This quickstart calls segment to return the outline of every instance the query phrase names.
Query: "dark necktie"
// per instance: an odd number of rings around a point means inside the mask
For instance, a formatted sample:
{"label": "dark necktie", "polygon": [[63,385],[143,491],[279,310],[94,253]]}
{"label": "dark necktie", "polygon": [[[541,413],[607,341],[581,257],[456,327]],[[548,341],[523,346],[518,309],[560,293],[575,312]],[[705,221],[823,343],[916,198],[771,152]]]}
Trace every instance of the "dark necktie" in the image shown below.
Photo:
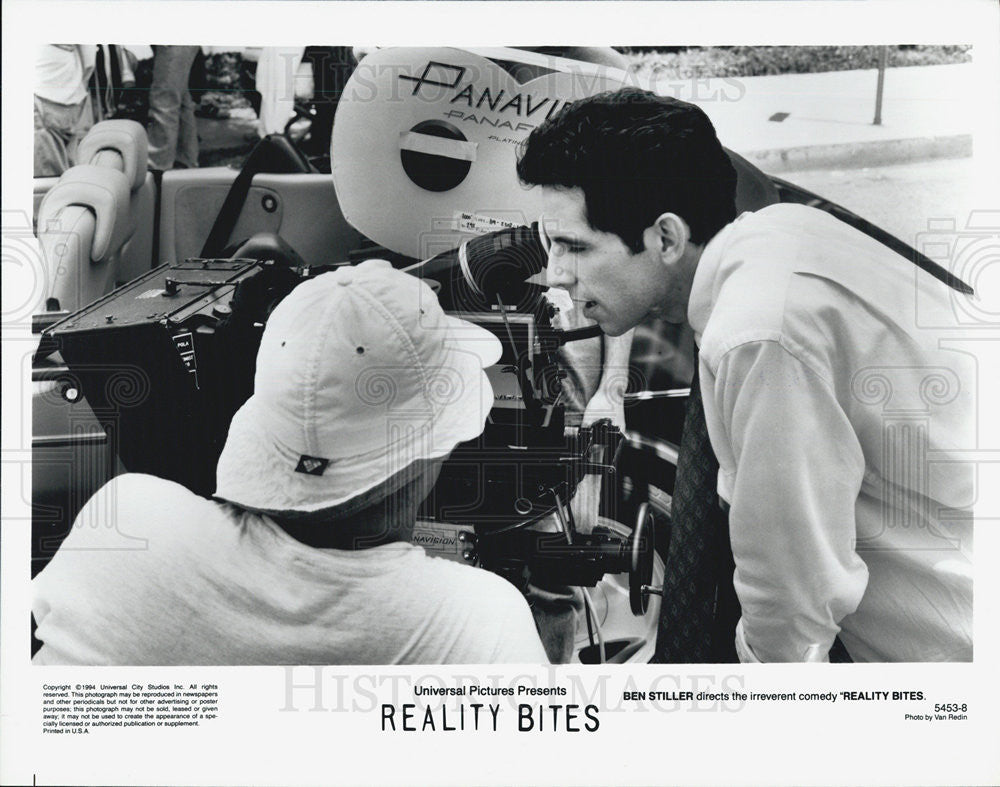
{"label": "dark necktie", "polygon": [[734,630],[739,617],[739,607],[732,585],[733,566],[728,530],[728,517],[720,506],[716,488],[719,467],[709,441],[700,390],[697,358],[684,421],[671,511],[672,525],[665,570],[664,588],[654,661],[661,663],[735,662]]}

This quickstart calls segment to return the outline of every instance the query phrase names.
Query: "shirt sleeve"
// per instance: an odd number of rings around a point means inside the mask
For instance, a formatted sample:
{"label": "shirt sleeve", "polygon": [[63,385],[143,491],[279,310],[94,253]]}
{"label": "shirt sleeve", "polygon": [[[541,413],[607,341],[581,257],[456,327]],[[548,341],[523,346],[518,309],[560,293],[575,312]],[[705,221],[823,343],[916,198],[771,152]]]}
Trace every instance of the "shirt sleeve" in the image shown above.
{"label": "shirt sleeve", "polygon": [[830,384],[777,341],[755,341],[740,345],[723,354],[714,373],[702,366],[702,386],[710,437],[720,461],[720,493],[730,504],[730,531],[736,569],[733,581],[743,609],[736,642],[741,661],[825,661],[842,619],[858,607],[868,582],[868,569],[856,552],[855,506],[864,472],[864,459],[858,439]]}

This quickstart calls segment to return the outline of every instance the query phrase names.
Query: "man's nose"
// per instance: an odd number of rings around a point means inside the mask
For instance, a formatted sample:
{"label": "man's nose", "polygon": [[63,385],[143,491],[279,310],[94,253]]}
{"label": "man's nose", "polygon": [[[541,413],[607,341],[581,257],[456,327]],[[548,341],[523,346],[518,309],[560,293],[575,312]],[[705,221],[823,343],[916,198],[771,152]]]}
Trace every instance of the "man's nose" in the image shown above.
{"label": "man's nose", "polygon": [[576,282],[575,265],[573,260],[567,254],[555,254],[550,251],[547,262],[546,271],[546,281],[549,286],[568,289]]}

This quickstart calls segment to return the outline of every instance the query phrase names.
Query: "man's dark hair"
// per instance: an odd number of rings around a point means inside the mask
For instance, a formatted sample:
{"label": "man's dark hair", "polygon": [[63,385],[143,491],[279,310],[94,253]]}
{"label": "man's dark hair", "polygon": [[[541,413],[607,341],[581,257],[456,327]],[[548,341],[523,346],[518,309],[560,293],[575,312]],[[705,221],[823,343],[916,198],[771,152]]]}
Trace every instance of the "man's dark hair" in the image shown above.
{"label": "man's dark hair", "polygon": [[693,243],[704,244],[735,217],[736,173],[707,115],[695,105],[635,88],[625,88],[575,101],[533,130],[522,146],[516,171],[524,184],[583,189],[589,225],[596,230],[617,234],[635,254],[643,249],[643,232],[664,212],[674,212],[687,223]]}

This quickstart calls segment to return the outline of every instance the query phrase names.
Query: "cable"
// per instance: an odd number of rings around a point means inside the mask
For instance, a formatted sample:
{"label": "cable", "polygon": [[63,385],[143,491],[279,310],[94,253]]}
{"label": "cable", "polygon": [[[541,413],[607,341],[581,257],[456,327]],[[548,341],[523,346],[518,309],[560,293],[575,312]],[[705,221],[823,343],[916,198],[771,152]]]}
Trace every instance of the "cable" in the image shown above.
{"label": "cable", "polygon": [[594,631],[591,619],[591,609],[589,599],[585,594],[584,598],[585,616],[588,632],[588,636],[591,648],[596,646]]}
{"label": "cable", "polygon": [[484,539],[503,535],[518,530],[524,529],[536,524],[542,519],[550,514],[554,513],[556,509],[554,508],[544,510],[539,513],[533,513],[529,518],[517,523],[494,530],[483,532],[476,535],[480,539]]}
{"label": "cable", "polygon": [[606,663],[607,659],[605,644],[602,631],[596,615],[596,611],[594,608],[587,588],[581,587],[585,603],[585,608],[589,614],[593,614],[593,619],[599,645],[600,660],[599,663]]}

